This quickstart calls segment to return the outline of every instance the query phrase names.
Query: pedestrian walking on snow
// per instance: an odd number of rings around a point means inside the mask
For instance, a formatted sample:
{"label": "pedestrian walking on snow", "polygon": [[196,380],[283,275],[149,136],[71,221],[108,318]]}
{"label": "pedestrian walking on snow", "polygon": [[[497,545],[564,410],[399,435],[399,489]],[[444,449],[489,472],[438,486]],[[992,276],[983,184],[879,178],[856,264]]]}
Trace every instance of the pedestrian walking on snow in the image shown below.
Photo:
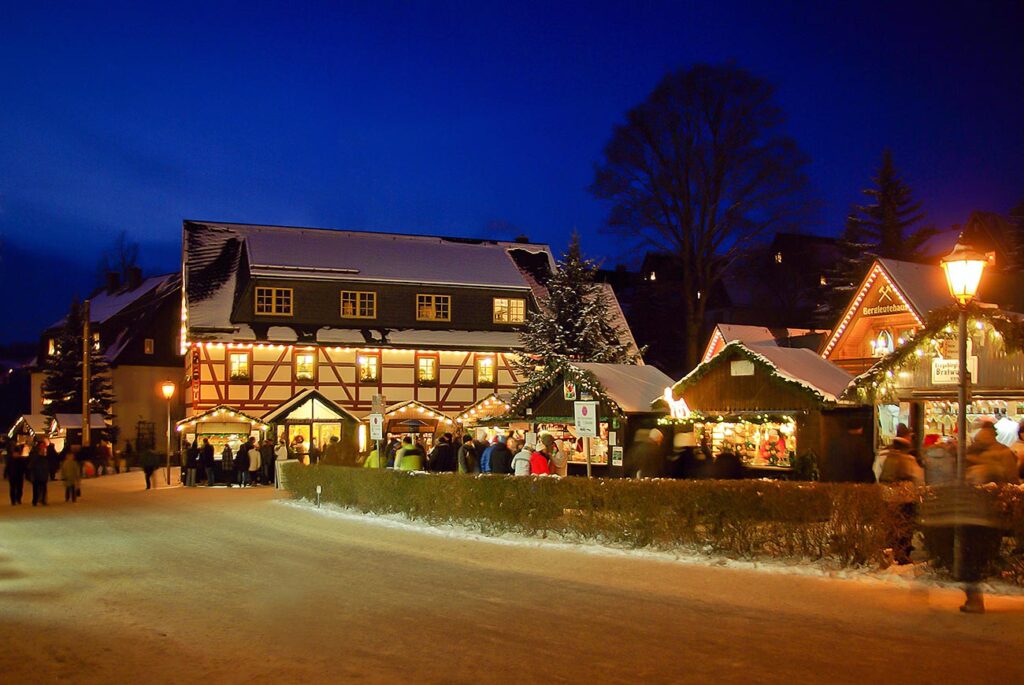
{"label": "pedestrian walking on snow", "polygon": [[254,485],[260,481],[261,459],[262,455],[260,450],[256,445],[253,439],[248,451],[249,461],[249,484]]}
{"label": "pedestrian walking on snow", "polygon": [[208,439],[204,438],[202,447],[200,450],[199,462],[203,469],[207,487],[212,487],[216,482],[216,466],[214,456],[214,449]]}
{"label": "pedestrian walking on snow", "polygon": [[76,502],[80,492],[81,476],[81,469],[74,456],[69,450],[61,464],[60,473],[65,485],[65,502]]}
{"label": "pedestrian walking on snow", "polygon": [[140,456],[140,464],[144,472],[146,487],[147,490],[155,488],[155,482],[154,475],[160,464],[159,456],[154,450],[144,450]]}
{"label": "pedestrian walking on snow", "polygon": [[22,504],[24,482],[27,471],[27,459],[28,449],[27,445],[18,445],[12,442],[8,447],[6,469],[9,485],[11,506]]}
{"label": "pedestrian walking on snow", "polygon": [[43,442],[38,442],[33,449],[28,461],[28,474],[32,484],[33,506],[39,504],[47,506],[47,489],[49,478],[49,462],[47,457],[46,446]]}

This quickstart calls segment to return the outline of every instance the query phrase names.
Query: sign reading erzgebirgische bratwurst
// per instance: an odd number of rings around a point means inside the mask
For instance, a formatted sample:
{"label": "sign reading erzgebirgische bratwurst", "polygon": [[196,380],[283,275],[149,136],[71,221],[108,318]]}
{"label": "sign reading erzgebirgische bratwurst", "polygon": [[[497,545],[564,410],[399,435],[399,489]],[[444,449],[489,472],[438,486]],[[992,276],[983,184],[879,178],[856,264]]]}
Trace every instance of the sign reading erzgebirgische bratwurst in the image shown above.
{"label": "sign reading erzgebirgische bratwurst", "polygon": [[[958,359],[944,359],[936,358],[932,360],[931,378],[932,384],[939,385],[956,385],[959,381],[959,363]],[[977,382],[977,376],[978,360],[977,356],[968,357],[967,368],[973,381]]]}
{"label": "sign reading erzgebirgische bratwurst", "polygon": [[598,437],[597,427],[598,419],[598,403],[578,401],[574,403],[574,420],[577,437]]}

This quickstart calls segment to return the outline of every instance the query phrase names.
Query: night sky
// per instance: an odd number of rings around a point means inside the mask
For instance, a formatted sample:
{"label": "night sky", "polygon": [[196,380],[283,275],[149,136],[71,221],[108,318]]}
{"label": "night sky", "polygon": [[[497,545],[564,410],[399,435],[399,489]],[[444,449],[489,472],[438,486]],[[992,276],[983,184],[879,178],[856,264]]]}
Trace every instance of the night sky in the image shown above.
{"label": "night sky", "polygon": [[812,160],[810,173],[823,207],[816,232],[835,233],[887,147],[925,205],[929,222],[943,228],[964,221],[972,209],[1005,211],[1024,198],[1024,13],[1021,2],[876,3],[788,4],[762,2],[586,3],[166,3],[60,3],[4,2],[0,7],[0,267],[6,311],[0,341],[31,339],[92,284],[98,255],[122,229],[141,244],[146,271],[177,269],[182,218],[512,238],[518,231],[562,249],[572,228],[580,230],[586,252],[620,262],[615,239],[599,232],[607,210],[585,190],[602,148],[623,112],[646,96],[666,70],[701,62],[734,62],[775,83],[793,135]]}

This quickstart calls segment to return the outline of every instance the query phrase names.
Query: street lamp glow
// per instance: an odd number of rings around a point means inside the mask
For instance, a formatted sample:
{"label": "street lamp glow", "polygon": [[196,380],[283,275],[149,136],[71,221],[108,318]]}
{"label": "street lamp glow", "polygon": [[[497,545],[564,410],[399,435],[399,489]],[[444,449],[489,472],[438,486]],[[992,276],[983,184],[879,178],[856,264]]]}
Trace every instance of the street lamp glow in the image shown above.
{"label": "street lamp glow", "polygon": [[175,392],[176,387],[174,383],[170,381],[164,381],[160,386],[160,390],[163,397],[168,400],[172,398]]}
{"label": "street lamp glow", "polygon": [[951,295],[961,304],[965,304],[975,298],[981,277],[988,262],[987,256],[965,245],[958,242],[951,253],[942,258],[941,265],[944,271]]}

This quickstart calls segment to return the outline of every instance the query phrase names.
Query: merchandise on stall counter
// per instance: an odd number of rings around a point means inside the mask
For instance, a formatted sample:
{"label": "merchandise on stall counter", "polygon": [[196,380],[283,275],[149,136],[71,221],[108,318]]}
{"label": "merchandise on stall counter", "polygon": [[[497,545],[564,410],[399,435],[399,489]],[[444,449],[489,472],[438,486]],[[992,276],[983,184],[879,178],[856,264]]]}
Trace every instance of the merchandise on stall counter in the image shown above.
{"label": "merchandise on stall counter", "polygon": [[732,452],[738,455],[745,466],[786,468],[790,468],[792,458],[796,451],[796,436],[794,423],[780,422],[753,423],[741,421],[699,424],[703,436],[709,430],[712,451],[716,455],[726,452]]}

